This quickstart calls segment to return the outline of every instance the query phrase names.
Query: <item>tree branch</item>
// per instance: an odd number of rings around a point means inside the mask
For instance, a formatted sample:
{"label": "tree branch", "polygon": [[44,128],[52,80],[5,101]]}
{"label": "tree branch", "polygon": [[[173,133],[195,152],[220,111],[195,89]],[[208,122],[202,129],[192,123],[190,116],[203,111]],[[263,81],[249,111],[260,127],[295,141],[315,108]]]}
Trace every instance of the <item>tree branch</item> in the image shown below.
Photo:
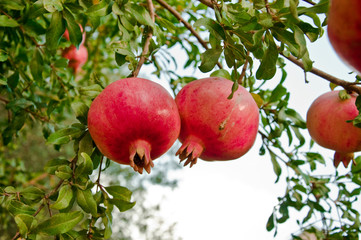
{"label": "tree branch", "polygon": [[211,1],[209,0],[200,0],[198,1],[205,5],[211,8],[213,8],[213,5]]}
{"label": "tree branch", "polygon": [[[345,89],[351,91],[353,91],[361,95],[361,87],[357,86],[356,86],[354,82],[350,82],[340,79],[329,74],[321,70],[314,67],[311,68],[310,72],[330,82],[343,87]],[[295,57],[291,55],[287,56],[285,55],[281,52],[280,54],[304,70],[304,66],[302,62]]]}
{"label": "tree branch", "polygon": [[[178,11],[173,8],[163,0],[155,0],[166,9],[178,19],[197,39],[198,41],[206,50],[209,49],[207,44],[200,36],[190,24],[182,18],[182,17],[178,12]],[[220,69],[222,69],[223,68],[221,64],[218,62],[217,64]],[[210,3],[213,9],[213,6],[210,1],[206,1],[204,2],[209,2],[209,5]],[[200,2],[205,1],[203,0]]]}
{"label": "tree branch", "polygon": [[303,0],[303,1],[308,3],[312,5],[316,5],[316,3],[310,0]]}
{"label": "tree branch", "polygon": [[[153,31],[149,26],[148,34],[147,32],[147,37],[144,44],[143,50],[141,54],[140,59],[138,63],[137,68],[133,71],[132,75],[133,77],[137,77],[139,73],[141,68],[145,61],[149,52],[149,48],[151,40],[153,36]],[[154,24],[155,18],[154,7],[152,1],[153,0],[147,0],[148,8],[149,12],[153,22]]]}

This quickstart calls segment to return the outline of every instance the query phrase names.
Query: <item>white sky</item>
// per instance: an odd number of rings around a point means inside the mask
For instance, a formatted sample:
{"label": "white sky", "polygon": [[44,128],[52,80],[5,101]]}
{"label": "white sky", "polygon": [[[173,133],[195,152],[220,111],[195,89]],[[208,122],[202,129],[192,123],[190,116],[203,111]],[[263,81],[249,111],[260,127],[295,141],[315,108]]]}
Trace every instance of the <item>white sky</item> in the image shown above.
{"label": "white sky", "polygon": [[[266,239],[289,240],[292,233],[296,232],[299,228],[295,221],[299,216],[301,220],[305,215],[300,216],[297,212],[290,211],[290,218],[286,223],[279,225],[277,238],[273,238],[273,232],[267,232],[266,223],[274,207],[278,202],[276,198],[283,195],[286,188],[284,178],[275,184],[275,177],[269,155],[259,156],[258,152],[261,145],[259,135],[255,144],[251,150],[240,159],[226,162],[212,162],[200,161],[191,168],[187,167],[177,173],[181,180],[178,187],[173,191],[158,187],[154,187],[149,190],[149,201],[155,203],[162,201],[161,215],[171,222],[177,222],[176,235],[186,240],[225,240],[242,239],[253,240]],[[329,91],[329,82],[310,73],[308,77],[309,83],[305,84],[303,71],[286,59],[288,76],[284,85],[288,88],[291,94],[289,107],[296,109],[305,120],[307,110],[313,100],[323,93]],[[315,43],[309,45],[311,59],[315,62],[314,66],[343,79],[352,81],[355,75],[348,75],[350,69],[341,62],[335,54],[329,43],[325,32],[324,37]],[[313,150],[319,149],[327,161],[327,166],[323,171],[332,174],[334,170],[331,158],[334,152],[317,147]],[[274,80],[270,80],[274,85],[278,83],[281,76],[277,75]],[[195,72],[199,78],[209,76],[199,72]],[[181,58],[181,53],[176,52],[177,60]],[[155,160],[155,169],[158,161],[165,161],[165,159]],[[306,138],[308,133],[304,132]],[[178,161],[174,157],[173,161]]]}

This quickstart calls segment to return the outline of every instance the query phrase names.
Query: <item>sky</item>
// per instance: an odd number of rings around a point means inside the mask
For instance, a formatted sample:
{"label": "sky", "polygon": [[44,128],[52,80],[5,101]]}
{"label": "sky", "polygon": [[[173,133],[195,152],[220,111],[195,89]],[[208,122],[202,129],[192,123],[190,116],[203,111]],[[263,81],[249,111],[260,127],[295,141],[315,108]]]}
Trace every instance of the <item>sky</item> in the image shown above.
{"label": "sky", "polygon": [[[291,211],[289,220],[285,223],[278,226],[278,233],[276,237],[273,236],[274,232],[267,232],[266,223],[274,207],[278,202],[277,197],[283,196],[286,187],[283,178],[275,185],[276,177],[273,170],[269,155],[261,156],[258,153],[262,141],[258,135],[254,147],[245,155],[238,160],[223,162],[212,162],[200,161],[191,168],[187,167],[175,173],[180,180],[179,185],[176,189],[171,190],[155,186],[149,189],[149,203],[163,201],[160,213],[167,221],[177,223],[175,234],[185,240],[198,240],[202,239],[213,240],[225,239],[229,240],[242,239],[253,240],[266,239],[289,240],[292,233],[298,232],[299,228],[295,221],[298,216],[302,219],[305,215],[300,216],[298,212]],[[313,100],[323,93],[330,91],[329,82],[310,73],[307,76],[309,83],[305,83],[303,71],[292,63],[286,60],[288,76],[284,84],[291,93],[289,107],[297,110],[305,120],[307,111]],[[308,45],[311,58],[314,62],[314,66],[337,77],[353,82],[354,75],[348,75],[351,69],[342,62],[335,54],[325,34],[319,41]],[[317,150],[326,158],[327,166],[321,171],[330,173],[334,172],[332,161],[333,151],[316,146],[313,150]],[[209,76],[196,71],[195,76],[200,78]],[[177,59],[181,60],[182,53],[176,51]],[[274,84],[278,83],[280,76],[276,74]],[[160,159],[156,161],[166,161],[166,159]],[[175,157],[172,161],[178,161]],[[306,138],[308,133],[304,132]]]}

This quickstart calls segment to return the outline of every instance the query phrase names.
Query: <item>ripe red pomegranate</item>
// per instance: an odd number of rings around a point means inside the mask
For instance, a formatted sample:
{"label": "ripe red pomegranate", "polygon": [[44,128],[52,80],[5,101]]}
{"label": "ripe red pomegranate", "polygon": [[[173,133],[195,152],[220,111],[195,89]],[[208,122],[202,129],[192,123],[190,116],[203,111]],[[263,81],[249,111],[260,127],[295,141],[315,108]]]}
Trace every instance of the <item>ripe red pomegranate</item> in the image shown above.
{"label": "ripe red pomegranate", "polygon": [[176,103],[178,107],[181,119],[181,130],[179,139],[183,144],[180,148],[177,153],[182,161],[186,159],[185,166],[190,163],[191,168],[197,161],[197,157],[208,161],[219,160],[230,160],[238,158],[245,154],[253,145],[257,134],[259,122],[259,111],[258,107],[250,93],[240,85],[232,99],[227,99],[231,92],[233,82],[224,78],[216,77],[211,77],[193,81],[182,88],[176,97]]}
{"label": "ripe red pomegranate", "polygon": [[329,11],[328,20],[328,28],[327,30],[329,39],[332,45],[336,52],[343,60],[360,73],[361,73],[361,57],[360,59],[361,51],[361,0],[332,0]]}
{"label": "ripe red pomegranate", "polygon": [[178,137],[180,129],[180,119],[176,104],[170,94],[160,85],[152,81],[140,78],[125,78],[112,83],[108,86],[95,98],[90,107],[88,114],[88,129],[96,145],[103,154],[110,159],[121,164],[128,164],[141,174],[144,168],[149,174],[154,165],[153,160],[163,154],[171,147]]}
{"label": "ripe red pomegranate", "polygon": [[80,45],[78,50],[75,46],[71,46],[68,48],[64,49],[63,53],[62,54],[63,57],[69,59],[69,61],[68,66],[73,69],[74,72],[77,73],[81,67],[85,64],[88,58],[88,53],[87,49],[84,45]]}
{"label": "ripe red pomegranate", "polygon": [[321,95],[312,103],[307,113],[307,126],[309,133],[313,140],[321,146],[336,151],[334,157],[334,166],[337,167],[341,161],[345,167],[346,167],[353,158],[354,152],[361,151],[361,129],[354,126],[349,120],[353,120],[358,115],[358,111],[355,105],[355,101],[357,96],[356,94],[350,94],[350,98],[346,99],[341,99],[339,95],[339,91],[332,91]]}

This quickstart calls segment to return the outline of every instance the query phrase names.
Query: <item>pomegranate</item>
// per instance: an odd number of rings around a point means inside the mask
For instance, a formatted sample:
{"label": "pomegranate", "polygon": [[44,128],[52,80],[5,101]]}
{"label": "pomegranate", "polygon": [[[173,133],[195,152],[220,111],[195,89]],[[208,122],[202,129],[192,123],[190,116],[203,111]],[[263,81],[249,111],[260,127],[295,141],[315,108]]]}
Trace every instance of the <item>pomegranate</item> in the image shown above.
{"label": "pomegranate", "polygon": [[330,42],[336,52],[343,60],[360,73],[361,73],[361,57],[360,59],[361,51],[361,0],[332,0],[329,11],[328,20],[328,27],[327,31]]}
{"label": "pomegranate", "polygon": [[170,94],[160,85],[152,81],[140,78],[126,78],[114,82],[109,85],[95,98],[90,107],[88,114],[88,129],[96,145],[103,154],[110,159],[121,164],[130,165],[137,172],[142,173],[144,168],[149,173],[154,165],[153,160],[165,153],[171,147],[178,137],[180,130],[180,119],[176,104]]}
{"label": "pomegranate", "polygon": [[216,77],[211,77],[193,81],[182,88],[176,97],[176,103],[178,107],[181,119],[181,130],[179,139],[183,144],[177,152],[181,161],[186,160],[184,166],[190,164],[191,168],[196,163],[198,158],[209,161],[218,160],[230,160],[238,158],[245,154],[253,145],[257,134],[259,121],[259,111],[258,107],[250,93],[240,85],[232,99],[227,99],[231,92],[233,82],[224,78]]}
{"label": "pomegranate", "polygon": [[75,46],[71,46],[68,48],[64,49],[63,53],[62,54],[63,57],[69,59],[69,61],[68,66],[73,69],[74,72],[77,73],[81,67],[85,64],[88,58],[88,53],[87,49],[84,45],[80,45],[78,50]]}
{"label": "pomegranate", "polygon": [[313,140],[321,146],[336,151],[334,157],[334,166],[337,167],[341,161],[345,167],[346,167],[353,158],[354,152],[361,151],[361,129],[356,127],[349,121],[354,119],[358,115],[358,111],[355,105],[355,102],[357,95],[352,93],[348,99],[343,99],[339,97],[340,91],[332,91],[323,94],[316,99],[311,105],[307,113],[307,126],[309,133]]}

